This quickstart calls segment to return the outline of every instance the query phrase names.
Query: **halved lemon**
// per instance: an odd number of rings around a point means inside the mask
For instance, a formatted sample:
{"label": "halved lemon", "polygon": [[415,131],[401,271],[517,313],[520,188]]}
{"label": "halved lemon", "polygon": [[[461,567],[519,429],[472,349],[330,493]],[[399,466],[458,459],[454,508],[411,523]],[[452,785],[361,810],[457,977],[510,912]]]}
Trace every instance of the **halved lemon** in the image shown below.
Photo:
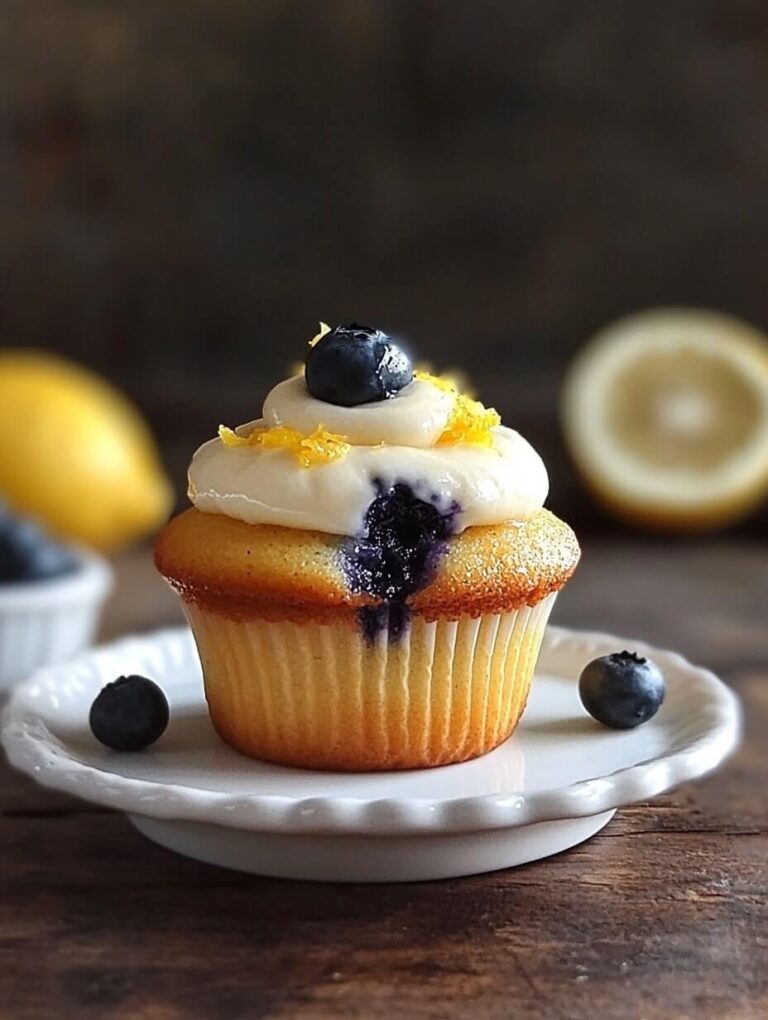
{"label": "halved lemon", "polygon": [[743,517],[768,496],[768,338],[752,326],[722,314],[693,309],[660,309],[635,314],[605,327],[578,355],[566,378],[562,403],[565,437],[577,466],[598,499],[622,518],[651,527],[691,530],[719,527]]}

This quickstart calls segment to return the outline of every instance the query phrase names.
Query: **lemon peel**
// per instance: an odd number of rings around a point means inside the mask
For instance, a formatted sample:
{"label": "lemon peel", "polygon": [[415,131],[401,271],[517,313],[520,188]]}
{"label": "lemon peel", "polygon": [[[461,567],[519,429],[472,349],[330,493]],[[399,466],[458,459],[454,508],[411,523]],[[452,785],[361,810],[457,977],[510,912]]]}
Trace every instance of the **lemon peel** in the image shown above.
{"label": "lemon peel", "polygon": [[15,512],[35,518],[57,537],[107,552],[118,550],[160,527],[167,517],[173,502],[173,489],[162,467],[155,441],[139,411],[110,383],[77,364],[52,354],[4,348],[0,350],[0,496]]}
{"label": "lemon peel", "polygon": [[476,392],[469,376],[463,370],[451,368],[445,369],[439,374],[435,373],[431,364],[427,362],[421,362],[415,366],[414,377],[423,381],[432,382],[445,392],[457,391],[475,399]]}
{"label": "lemon peel", "polygon": [[413,374],[417,379],[431,383],[444,392],[455,395],[454,404],[448,421],[437,442],[437,446],[452,445],[471,445],[489,447],[493,446],[493,429],[501,424],[501,417],[495,409],[486,407],[480,402],[465,394],[458,392],[456,385],[449,376],[437,376],[425,371],[418,371]]}
{"label": "lemon peel", "polygon": [[327,333],[331,332],[331,327],[327,324],[321,321],[319,322],[320,330],[309,342],[309,347],[314,347]]}
{"label": "lemon peel", "polygon": [[492,408],[487,408],[480,402],[462,394],[457,394],[452,412],[445,428],[436,445],[457,445],[464,444],[488,447],[493,446],[493,431],[501,422],[500,415]]}
{"label": "lemon peel", "polygon": [[435,386],[442,391],[448,393],[458,394],[458,389],[456,384],[451,377],[444,375],[437,375],[425,370],[417,370],[414,373],[414,378],[423,382],[428,382]]}
{"label": "lemon peel", "polygon": [[231,447],[249,446],[265,449],[284,449],[291,453],[301,465],[306,468],[327,464],[345,457],[351,447],[343,436],[329,432],[320,424],[311,434],[305,434],[295,429],[282,426],[267,428],[256,428],[244,436],[221,424],[219,428],[219,437],[224,446]]}

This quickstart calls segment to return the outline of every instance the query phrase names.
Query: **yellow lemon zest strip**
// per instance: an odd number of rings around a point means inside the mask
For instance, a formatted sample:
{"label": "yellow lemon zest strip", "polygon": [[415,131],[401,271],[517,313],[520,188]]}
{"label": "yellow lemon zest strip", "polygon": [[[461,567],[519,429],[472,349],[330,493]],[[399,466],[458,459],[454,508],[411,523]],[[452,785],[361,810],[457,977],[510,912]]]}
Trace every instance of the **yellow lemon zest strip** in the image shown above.
{"label": "yellow lemon zest strip", "polygon": [[482,403],[462,394],[457,394],[454,406],[445,428],[436,445],[473,445],[490,448],[493,444],[493,429],[501,424],[501,417],[495,409],[485,407]]}
{"label": "yellow lemon zest strip", "polygon": [[465,394],[459,393],[453,380],[446,376],[437,376],[421,370],[414,373],[417,379],[430,382],[443,391],[455,395],[454,407],[444,430],[438,439],[437,445],[473,445],[489,447],[493,444],[492,430],[501,423],[501,417],[495,409],[486,407],[480,402]]}
{"label": "yellow lemon zest strip", "polygon": [[424,361],[415,367],[414,377],[423,381],[431,382],[446,392],[457,391],[474,398],[476,394],[471,381],[465,373],[458,369],[447,369],[438,375],[432,372],[432,366]]}
{"label": "yellow lemon zest strip", "polygon": [[314,347],[319,341],[322,337],[331,331],[331,327],[325,323],[321,321],[319,322],[320,330],[309,342],[309,347]]}
{"label": "yellow lemon zest strip", "polygon": [[229,447],[250,446],[266,449],[284,449],[291,453],[304,468],[326,464],[344,457],[350,450],[350,445],[343,436],[328,432],[321,424],[309,436],[294,429],[282,426],[276,426],[272,428],[256,428],[247,435],[242,436],[223,425],[219,428],[219,437],[224,445]]}
{"label": "yellow lemon zest strip", "polygon": [[253,445],[251,439],[252,433],[248,436],[241,436],[227,426],[220,425],[218,431],[218,435],[223,445],[230,447],[235,447],[245,445]]}
{"label": "yellow lemon zest strip", "polygon": [[457,388],[453,380],[446,376],[439,376],[423,370],[416,370],[414,373],[414,378],[420,381],[429,382],[444,392],[451,393],[457,393]]}

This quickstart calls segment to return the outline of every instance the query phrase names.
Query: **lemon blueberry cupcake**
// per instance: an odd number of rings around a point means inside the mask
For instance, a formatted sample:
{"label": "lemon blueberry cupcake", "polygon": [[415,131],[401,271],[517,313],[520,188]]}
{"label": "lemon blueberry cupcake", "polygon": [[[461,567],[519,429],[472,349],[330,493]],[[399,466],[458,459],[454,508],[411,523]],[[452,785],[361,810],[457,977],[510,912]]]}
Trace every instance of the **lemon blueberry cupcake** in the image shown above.
{"label": "lemon blueberry cupcake", "polygon": [[279,384],[267,395],[261,419],[221,433],[196,451],[188,475],[192,507],[167,524],[156,545],[156,565],[180,595],[200,652],[210,716],[223,740],[246,755],[300,767],[359,771],[427,767],[468,760],[492,749],[510,736],[524,709],[544,631],[556,594],[575,569],[580,552],[572,530],[544,507],[548,478],[540,457],[518,433],[502,425],[496,412],[463,394],[444,378],[415,372],[404,349],[381,331],[354,324],[323,329],[311,343],[304,372]]}

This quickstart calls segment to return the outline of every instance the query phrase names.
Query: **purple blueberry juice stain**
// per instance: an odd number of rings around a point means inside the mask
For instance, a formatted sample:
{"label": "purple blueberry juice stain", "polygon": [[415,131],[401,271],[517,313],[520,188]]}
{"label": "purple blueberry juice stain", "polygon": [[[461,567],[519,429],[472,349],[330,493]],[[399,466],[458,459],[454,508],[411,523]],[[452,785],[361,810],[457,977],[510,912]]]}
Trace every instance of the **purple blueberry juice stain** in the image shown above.
{"label": "purple blueberry juice stain", "polygon": [[400,482],[388,485],[375,478],[374,485],[377,494],[366,511],[362,533],[346,542],[342,550],[343,566],[350,590],[357,594],[367,594],[381,601],[376,605],[364,607],[359,612],[359,622],[364,637],[372,645],[385,630],[390,641],[397,641],[408,628],[410,617],[407,599],[433,579],[440,559],[445,552],[447,540],[455,529],[455,519],[460,508],[455,502],[444,510],[439,507],[439,497],[430,495],[429,501],[418,498],[410,485]]}
{"label": "purple blueberry juice stain", "polygon": [[379,634],[386,631],[389,642],[395,642],[400,639],[407,630],[410,620],[410,610],[404,603],[386,602],[379,605],[362,607],[358,612],[358,620],[362,633],[368,644],[374,645]]}

